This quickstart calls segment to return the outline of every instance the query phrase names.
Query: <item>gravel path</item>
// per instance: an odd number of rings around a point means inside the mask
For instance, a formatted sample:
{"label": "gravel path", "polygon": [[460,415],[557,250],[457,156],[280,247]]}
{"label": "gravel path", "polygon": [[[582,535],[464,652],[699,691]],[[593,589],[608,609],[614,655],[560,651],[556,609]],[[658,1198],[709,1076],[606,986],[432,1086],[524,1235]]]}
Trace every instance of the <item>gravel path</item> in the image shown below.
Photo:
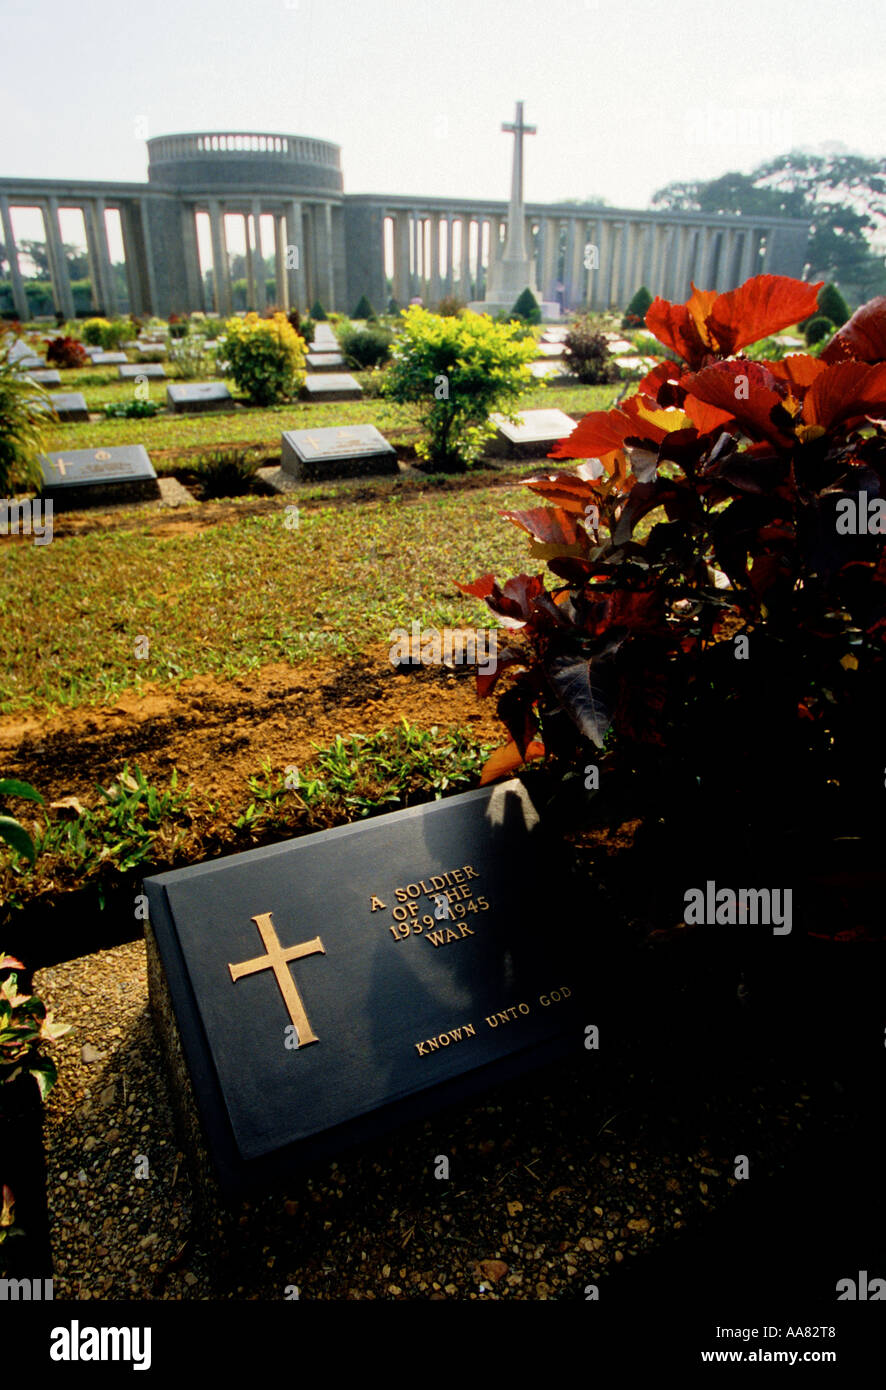
{"label": "gravel path", "polygon": [[[242,1206],[230,1219],[222,1250],[213,1252],[196,1222],[189,1171],[175,1139],[159,1046],[148,1009],[144,943],[139,942],[42,969],[34,985],[60,1019],[76,1026],[58,1045],[59,1082],[48,1100],[46,1124],[57,1298],[224,1299],[316,1299],[582,1299],[586,1284],[605,1279],[724,1204],[732,1188],[736,1122],[779,1144],[803,1126],[807,1094],[752,1091],[744,1099],[727,1093],[690,1114],[668,1114],[669,1104],[646,1106],[651,1090],[623,1066],[609,1070],[596,1054],[528,1077],[355,1151],[287,1183],[287,1191]],[[449,1179],[434,1177],[440,1155],[449,1158]]]}

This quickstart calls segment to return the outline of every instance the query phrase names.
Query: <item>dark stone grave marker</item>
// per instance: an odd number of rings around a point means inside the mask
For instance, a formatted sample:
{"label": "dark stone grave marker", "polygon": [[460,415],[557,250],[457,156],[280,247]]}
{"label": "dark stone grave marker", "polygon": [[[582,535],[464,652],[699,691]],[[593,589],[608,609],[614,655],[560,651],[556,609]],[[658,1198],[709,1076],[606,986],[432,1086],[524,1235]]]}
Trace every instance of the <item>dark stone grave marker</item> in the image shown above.
{"label": "dark stone grave marker", "polygon": [[197,1174],[216,1174],[226,1195],[282,1176],[300,1164],[331,1154],[547,1060],[581,1052],[587,1021],[578,968],[564,950],[572,931],[562,878],[551,866],[556,847],[544,833],[526,789],[517,780],[146,879],[150,918],[147,928],[150,997],[172,1074],[172,1092]]}
{"label": "dark stone grave marker", "polygon": [[174,413],[192,413],[220,409],[233,403],[229,390],[223,382],[202,382],[198,383],[180,383],[170,384],[167,388],[167,400]]}
{"label": "dark stone grave marker", "polygon": [[71,450],[39,456],[43,480],[42,496],[53,501],[55,509],[60,511],[143,500],[161,496],[159,482],[146,450],[141,445],[128,445],[94,450]]}
{"label": "dark stone grave marker", "polygon": [[353,376],[348,373],[329,373],[307,374],[304,382],[303,393],[305,398],[313,400],[333,401],[359,399],[362,397],[362,388]]}
{"label": "dark stone grave marker", "polygon": [[399,472],[395,450],[373,425],[343,427],[283,432],[281,446],[281,465],[286,472],[298,479],[310,480],[336,476],[346,477]]}
{"label": "dark stone grave marker", "polygon": [[81,392],[58,392],[50,394],[50,402],[60,421],[67,422],[88,421],[89,415],[86,400]]}

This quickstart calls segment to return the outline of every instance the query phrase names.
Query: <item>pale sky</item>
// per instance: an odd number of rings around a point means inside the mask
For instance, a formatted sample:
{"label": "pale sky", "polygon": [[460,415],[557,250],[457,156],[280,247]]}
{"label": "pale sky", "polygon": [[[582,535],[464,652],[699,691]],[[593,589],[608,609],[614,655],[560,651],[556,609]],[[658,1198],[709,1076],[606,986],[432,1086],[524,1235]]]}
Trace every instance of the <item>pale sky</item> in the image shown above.
{"label": "pale sky", "polygon": [[884,0],[738,0],[458,0],[151,0],[144,5],[118,0],[2,0],[4,118],[0,126],[0,175],[144,181],[147,174],[143,132],[250,131],[316,136],[341,144],[345,191],[507,198],[512,139],[499,131],[519,98],[538,133],[526,140],[526,200],[546,202],[597,194],[618,206],[645,207],[656,188],[673,179],[705,178],[754,165],[793,146],[814,147],[833,141],[870,156],[885,153]]}

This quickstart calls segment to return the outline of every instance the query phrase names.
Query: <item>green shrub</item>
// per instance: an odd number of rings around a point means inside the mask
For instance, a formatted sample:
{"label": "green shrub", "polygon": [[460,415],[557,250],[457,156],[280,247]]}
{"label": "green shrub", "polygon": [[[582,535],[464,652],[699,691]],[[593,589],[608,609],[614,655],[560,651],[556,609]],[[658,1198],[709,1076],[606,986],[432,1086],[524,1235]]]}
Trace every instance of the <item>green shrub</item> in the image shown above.
{"label": "green shrub", "polygon": [[215,349],[206,349],[205,344],[207,339],[200,334],[192,334],[175,342],[170,346],[167,365],[171,375],[179,379],[208,379],[215,374]]}
{"label": "green shrub", "polygon": [[466,307],[466,303],[453,294],[442,296],[437,307],[437,311],[441,316],[448,317],[458,317],[463,313]]}
{"label": "green shrub", "polygon": [[159,414],[161,406],[153,401],[136,398],[119,402],[109,402],[104,405],[105,417],[114,419],[149,418]]}
{"label": "green shrub", "polygon": [[490,410],[508,410],[532,379],[527,365],[535,353],[533,342],[519,339],[511,325],[496,325],[486,316],[468,314],[460,318],[445,318],[413,305],[402,317],[403,328],[395,343],[382,394],[399,402],[418,403],[427,435],[417,446],[418,455],[435,471],[461,471],[478,456],[484,442],[495,431],[488,418]]}
{"label": "green shrub", "polygon": [[356,307],[351,317],[355,319],[369,321],[374,321],[378,318],[372,304],[364,293],[360,298]]}
{"label": "green shrub", "polygon": [[584,384],[594,385],[610,383],[619,379],[618,367],[611,358],[606,338],[597,328],[593,321],[586,316],[575,319],[564,341],[568,370]]}
{"label": "green shrub", "polygon": [[327,321],[327,316],[325,311],[319,300],[315,300],[310,310],[310,317],[316,321]]}
{"label": "green shrub", "polygon": [[8,361],[9,348],[14,340],[9,339],[0,345],[0,495],[11,496],[16,489],[40,489],[42,477],[37,459],[44,447],[45,429],[54,417],[50,405],[48,392]]}
{"label": "green shrub", "polygon": [[646,286],[641,286],[635,293],[629,302],[622,321],[622,328],[633,328],[640,327],[644,324],[646,314],[653,301],[653,297]]}
{"label": "green shrub", "polygon": [[389,315],[399,315],[401,311],[398,301],[392,296],[388,302],[388,307],[387,311]]}
{"label": "green shrub", "polygon": [[339,332],[339,344],[348,366],[358,370],[364,370],[379,366],[389,359],[394,339],[393,334],[385,329],[376,327],[360,329],[352,327]]}
{"label": "green shrub", "polygon": [[81,329],[82,340],[89,346],[103,346],[103,329],[110,323],[107,319],[96,317],[85,319]]}
{"label": "green shrub", "polygon": [[246,393],[253,404],[266,405],[292,398],[304,382],[304,343],[281,312],[270,319],[262,319],[253,312],[242,318],[231,318],[225,325],[226,338],[224,352],[231,375],[239,388]]}
{"label": "green shrub", "polygon": [[850,316],[850,311],[845,299],[837,287],[832,283],[826,283],[818,294],[818,315],[826,317],[838,328],[843,326],[848,320]]}
{"label": "green shrub", "polygon": [[537,324],[541,322],[541,312],[539,304],[528,286],[518,297],[511,311],[510,318],[520,320],[526,324]]}
{"label": "green shrub", "polygon": [[805,332],[806,341],[809,346],[815,345],[832,336],[836,329],[836,325],[826,316],[818,314],[807,321]]}
{"label": "green shrub", "polygon": [[300,327],[296,330],[306,345],[310,345],[314,341],[316,323],[311,317],[306,317],[301,320]]}
{"label": "green shrub", "polygon": [[196,467],[198,488],[202,501],[246,495],[254,491],[259,460],[249,448],[214,449],[199,458]]}
{"label": "green shrub", "polygon": [[32,1076],[38,1087],[41,1097],[45,1098],[57,1078],[55,1063],[40,1051],[41,1044],[54,1042],[71,1030],[71,1025],[56,1024],[40,998],[19,992],[17,971],[24,969],[22,963],[0,950],[0,974],[6,977],[0,980],[0,1084],[10,1083],[21,1074]]}

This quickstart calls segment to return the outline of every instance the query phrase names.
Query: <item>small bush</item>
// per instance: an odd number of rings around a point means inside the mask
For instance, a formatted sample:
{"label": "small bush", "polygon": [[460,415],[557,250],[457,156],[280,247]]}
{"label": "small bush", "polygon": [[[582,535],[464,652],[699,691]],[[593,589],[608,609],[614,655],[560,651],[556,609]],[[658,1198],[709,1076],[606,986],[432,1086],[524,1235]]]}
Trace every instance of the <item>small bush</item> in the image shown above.
{"label": "small bush", "polygon": [[837,327],[832,320],[821,314],[817,314],[807,321],[805,332],[806,341],[809,346],[813,346],[832,336]]}
{"label": "small bush", "polygon": [[629,302],[622,321],[622,328],[631,328],[642,327],[645,322],[645,316],[653,301],[653,297],[646,286],[641,286],[635,293]]}
{"label": "small bush", "polygon": [[315,300],[310,310],[310,317],[316,321],[327,321],[327,316],[325,311],[319,300]]}
{"label": "small bush", "polygon": [[259,460],[250,449],[229,449],[212,450],[199,458],[197,464],[197,485],[202,501],[246,495],[254,491]]}
{"label": "small bush", "polygon": [[515,405],[523,389],[532,381],[528,366],[535,352],[533,342],[519,339],[513,325],[498,325],[486,316],[470,314],[460,318],[444,318],[415,305],[403,314],[401,334],[397,337],[381,394],[399,402],[415,402],[420,406],[427,437],[419,441],[416,453],[434,470],[461,471],[477,457],[494,428],[488,419],[490,410],[506,411]]}
{"label": "small bush", "polygon": [[528,286],[517,298],[510,315],[511,319],[518,319],[527,324],[539,324],[541,320],[541,308]]}
{"label": "small bush", "polygon": [[80,342],[71,337],[61,336],[50,341],[47,347],[46,356],[47,362],[63,368],[76,368],[89,366],[89,358]]}
{"label": "small bush", "polygon": [[393,297],[391,297],[388,302],[388,307],[387,311],[390,316],[399,315],[401,311],[398,301]]}
{"label": "small bush", "polygon": [[125,401],[105,403],[104,412],[107,418],[123,419],[142,418],[149,418],[158,414],[161,408],[156,402],[136,398]]}
{"label": "small bush", "polygon": [[360,298],[356,307],[351,317],[355,319],[369,321],[375,321],[377,318],[376,312],[368,298],[364,293]]}
{"label": "small bush", "polygon": [[96,317],[86,319],[81,330],[83,342],[91,346],[103,346],[103,329],[110,324],[107,319]]}
{"label": "small bush", "polygon": [[178,340],[184,339],[188,334],[189,330],[189,326],[187,322],[177,322],[173,323],[170,319],[169,330],[169,334],[170,338]]}
{"label": "small bush", "polygon": [[254,312],[242,318],[231,318],[225,325],[226,338],[224,352],[231,375],[239,388],[246,393],[253,404],[267,405],[293,397],[304,382],[304,341],[295,332],[282,313],[270,320],[262,319]]}
{"label": "small bush", "polygon": [[393,334],[382,328],[369,328],[361,329],[349,328],[341,332],[339,336],[340,346],[348,366],[358,370],[364,370],[379,366],[389,359],[394,339]]}
{"label": "small bush", "polygon": [[569,371],[584,384],[594,385],[611,383],[619,379],[618,367],[611,358],[605,337],[588,317],[579,317],[571,326],[564,343]]}
{"label": "small bush", "polygon": [[444,295],[439,302],[437,309],[438,314],[444,317],[459,317],[464,311],[466,307],[466,303],[454,295]]}
{"label": "small bush", "polygon": [[38,490],[43,482],[37,458],[44,446],[45,429],[52,417],[47,391],[7,361],[12,340],[8,340],[0,345],[0,494],[9,497],[18,489],[32,488]]}
{"label": "small bush", "polygon": [[[207,351],[205,344],[207,339],[198,334],[193,334],[172,344],[169,351],[167,366],[171,375],[178,379],[209,379],[215,372],[214,348]],[[143,360],[148,360],[148,355],[143,355]]]}
{"label": "small bush", "polygon": [[305,317],[302,321],[298,331],[299,335],[306,345],[310,345],[313,342],[315,334],[315,321],[309,317]]}
{"label": "small bush", "polygon": [[848,320],[850,316],[850,311],[845,299],[837,287],[832,283],[827,283],[820,292],[818,298],[818,314],[828,318],[838,328],[843,326]]}

